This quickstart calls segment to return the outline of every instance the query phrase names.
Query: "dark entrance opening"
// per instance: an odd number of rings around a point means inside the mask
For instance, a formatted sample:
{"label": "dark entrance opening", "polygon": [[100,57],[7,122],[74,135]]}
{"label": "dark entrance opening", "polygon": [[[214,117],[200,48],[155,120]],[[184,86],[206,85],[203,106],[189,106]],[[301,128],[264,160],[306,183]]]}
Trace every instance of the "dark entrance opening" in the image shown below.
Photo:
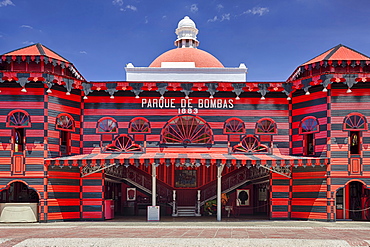
{"label": "dark entrance opening", "polygon": [[33,189],[28,187],[25,183],[17,181],[12,183],[7,186],[4,190],[0,191],[0,222],[5,223],[36,222],[39,220],[39,214],[40,210],[39,205],[39,196],[37,192]]}
{"label": "dark entrance opening", "polygon": [[342,219],[363,220],[370,220],[370,190],[366,188],[366,185],[358,181],[352,181],[343,188],[339,189],[336,194],[336,219],[338,220]]}
{"label": "dark entrance opening", "polygon": [[0,192],[0,202],[3,203],[38,203],[39,201],[39,197],[37,193],[34,189],[30,188],[25,184],[21,182],[13,182],[5,189]]}
{"label": "dark entrance opening", "polygon": [[357,181],[354,181],[349,184],[349,207],[350,211],[349,215],[350,219],[357,220],[361,220],[362,218],[362,212],[361,210],[363,209],[362,204],[362,199],[364,192],[364,188],[363,184]]}

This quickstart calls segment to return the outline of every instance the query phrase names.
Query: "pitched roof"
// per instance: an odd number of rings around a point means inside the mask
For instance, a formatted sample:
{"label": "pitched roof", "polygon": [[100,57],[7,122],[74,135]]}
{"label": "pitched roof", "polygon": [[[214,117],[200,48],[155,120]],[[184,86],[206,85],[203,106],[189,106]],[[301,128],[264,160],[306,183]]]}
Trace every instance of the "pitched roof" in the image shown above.
{"label": "pitched roof", "polygon": [[68,63],[70,63],[70,62],[61,56],[50,49],[46,47],[39,43],[12,51],[5,54],[3,55],[6,56],[44,56]]}
{"label": "pitched roof", "polygon": [[319,55],[305,63],[300,66],[302,66],[322,61],[337,60],[353,60],[357,61],[364,60],[370,60],[370,57],[367,56],[361,53],[341,44],[338,45]]}

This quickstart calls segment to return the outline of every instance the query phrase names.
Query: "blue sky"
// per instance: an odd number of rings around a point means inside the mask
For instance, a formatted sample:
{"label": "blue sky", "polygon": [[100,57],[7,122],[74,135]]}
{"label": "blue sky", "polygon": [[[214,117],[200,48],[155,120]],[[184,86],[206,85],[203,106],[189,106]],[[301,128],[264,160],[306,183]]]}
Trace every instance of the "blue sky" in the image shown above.
{"label": "blue sky", "polygon": [[200,43],[199,48],[207,51],[214,55],[227,67],[237,67],[242,62],[246,64],[249,70],[247,81],[285,81],[296,67],[319,54],[339,44],[344,44],[370,57],[370,0],[211,0],[165,0],[161,1],[147,0],[0,0],[0,54],[5,53],[35,43],[41,43],[71,61],[88,81],[120,81],[125,80],[124,66],[131,61],[136,66],[146,67],[159,55],[174,47],[173,43],[176,38],[175,31],[178,21],[187,15],[194,20],[199,30],[198,39]]}

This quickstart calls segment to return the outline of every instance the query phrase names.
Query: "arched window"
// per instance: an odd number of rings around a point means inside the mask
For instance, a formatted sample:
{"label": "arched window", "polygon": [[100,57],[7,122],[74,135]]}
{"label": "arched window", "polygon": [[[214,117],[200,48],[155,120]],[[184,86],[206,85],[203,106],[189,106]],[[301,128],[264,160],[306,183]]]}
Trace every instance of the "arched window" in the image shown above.
{"label": "arched window", "polygon": [[277,134],[277,129],[275,121],[269,118],[262,118],[256,123],[255,130],[255,134],[259,135],[266,134]]}
{"label": "arched window", "polygon": [[71,132],[75,130],[75,126],[73,117],[71,115],[64,113],[60,113],[56,119],[56,129],[61,131],[60,132],[60,155],[62,156],[66,155],[70,155],[71,149]]}
{"label": "arched window", "polygon": [[118,133],[118,126],[117,122],[114,118],[108,117],[104,117],[100,119],[97,124],[97,133]]}
{"label": "arched window", "polygon": [[71,115],[64,113],[60,113],[62,114],[59,114],[56,120],[56,129],[62,130],[65,131],[73,131],[75,130],[75,126],[73,117]]}
{"label": "arched window", "polygon": [[14,110],[9,113],[9,115],[8,113],[6,126],[9,127],[13,127],[12,136],[13,150],[14,152],[19,154],[23,152],[24,151],[25,143],[25,129],[23,128],[30,127],[31,127],[30,117],[28,113],[26,111],[22,110]]}
{"label": "arched window", "polygon": [[245,125],[243,121],[241,119],[237,118],[231,118],[227,120],[226,121],[224,125],[223,133],[226,134],[245,134]]}
{"label": "arched window", "polygon": [[134,143],[130,137],[124,134],[120,135],[114,139],[113,143],[106,146],[105,151],[110,152],[142,152],[142,147],[139,145]]}
{"label": "arched window", "polygon": [[141,117],[137,117],[133,119],[129,122],[128,131],[128,133],[133,134],[140,134],[151,133],[151,129],[149,121],[145,118]]}
{"label": "arched window", "polygon": [[182,115],[173,118],[169,121],[166,124],[162,130],[161,138],[162,138],[161,142],[167,144],[181,144],[185,145],[192,144],[213,144],[213,133],[207,122],[201,118],[196,116],[190,115]]}
{"label": "arched window", "polygon": [[23,110],[13,110],[8,114],[7,119],[6,126],[12,128],[12,134],[11,138],[12,148],[12,155],[11,170],[13,174],[24,175],[25,167],[25,161],[24,157],[25,153],[26,133],[25,128],[31,127],[31,123],[29,114]]}
{"label": "arched window", "polygon": [[343,130],[352,131],[360,131],[367,130],[368,128],[367,122],[365,117],[362,114],[358,113],[351,113],[345,117],[343,124]]}
{"label": "arched window", "polygon": [[304,135],[303,140],[303,154],[309,156],[311,156],[315,154],[315,145],[314,140],[315,142],[314,133],[320,132],[319,131],[319,124],[317,119],[313,116],[310,116],[303,118],[300,123],[299,129],[300,133]]}
{"label": "arched window", "polygon": [[303,118],[300,123],[300,133],[302,134],[306,134],[319,132],[319,124],[317,119],[315,118],[317,117],[309,116],[304,118]]}
{"label": "arched window", "polygon": [[22,128],[31,127],[31,123],[29,114],[25,111],[21,110],[14,110],[10,112],[7,117],[7,121],[6,125],[7,127]]}
{"label": "arched window", "polygon": [[349,131],[349,151],[351,155],[358,155],[360,154],[362,141],[360,133],[361,131],[365,131],[368,129],[368,125],[366,119],[362,114],[358,113],[351,113],[344,118],[343,126],[343,130],[345,131]]}
{"label": "arched window", "polygon": [[254,136],[252,135],[246,135],[239,144],[233,147],[233,152],[251,153],[255,153],[268,152],[268,147],[264,145],[260,144],[259,140]]}

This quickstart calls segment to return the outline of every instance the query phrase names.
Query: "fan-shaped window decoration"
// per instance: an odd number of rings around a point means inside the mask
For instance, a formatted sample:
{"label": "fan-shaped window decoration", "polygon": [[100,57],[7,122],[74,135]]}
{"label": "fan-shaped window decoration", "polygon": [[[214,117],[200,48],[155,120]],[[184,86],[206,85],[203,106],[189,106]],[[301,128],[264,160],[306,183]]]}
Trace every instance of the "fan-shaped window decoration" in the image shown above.
{"label": "fan-shaped window decoration", "polygon": [[223,129],[224,134],[244,134],[245,132],[245,125],[243,121],[241,119],[237,118],[231,118],[227,120],[224,125],[224,131]]}
{"label": "fan-shaped window decoration", "polygon": [[275,121],[271,119],[267,118],[261,118],[256,124],[255,130],[255,134],[277,134],[277,127]]}
{"label": "fan-shaped window decoration", "polygon": [[300,133],[303,134],[307,134],[319,132],[319,126],[318,122],[316,118],[312,116],[308,116],[310,117],[305,117],[305,118],[301,120],[300,125]]}
{"label": "fan-shaped window decoration", "polygon": [[136,117],[130,121],[128,128],[128,133],[134,134],[141,133],[139,134],[151,133],[151,130],[149,121],[147,119],[140,117]]}
{"label": "fan-shaped window decoration", "polygon": [[107,145],[105,151],[112,152],[142,152],[142,147],[139,145],[134,143],[130,137],[124,134],[122,135],[120,135],[113,140],[112,144]]}
{"label": "fan-shaped window decoration", "polygon": [[260,144],[259,140],[254,136],[252,135],[246,135],[239,144],[233,147],[233,152],[253,153],[257,153],[264,152],[264,153],[268,152],[268,147],[264,145]]}
{"label": "fan-shaped window decoration", "polygon": [[97,133],[118,133],[118,125],[116,120],[110,117],[103,117],[98,121],[97,128]]}
{"label": "fan-shaped window decoration", "polygon": [[10,112],[7,117],[7,122],[6,126],[9,127],[23,128],[27,127],[31,127],[30,117],[28,113],[26,111],[20,110],[14,110]]}
{"label": "fan-shaped window decoration", "polygon": [[212,131],[207,122],[200,118],[196,116],[190,115],[182,115],[171,119],[164,127],[161,135],[162,143],[171,144],[175,144],[177,143],[185,145],[192,144],[211,144],[213,141],[213,135]]}
{"label": "fan-shaped window decoration", "polygon": [[367,130],[368,128],[366,119],[362,114],[358,113],[354,113],[347,115],[344,120],[343,126],[343,130],[356,131],[360,131]]}
{"label": "fan-shaped window decoration", "polygon": [[62,130],[65,131],[74,131],[74,120],[69,114],[61,113],[63,114],[59,114],[56,120],[56,129]]}

